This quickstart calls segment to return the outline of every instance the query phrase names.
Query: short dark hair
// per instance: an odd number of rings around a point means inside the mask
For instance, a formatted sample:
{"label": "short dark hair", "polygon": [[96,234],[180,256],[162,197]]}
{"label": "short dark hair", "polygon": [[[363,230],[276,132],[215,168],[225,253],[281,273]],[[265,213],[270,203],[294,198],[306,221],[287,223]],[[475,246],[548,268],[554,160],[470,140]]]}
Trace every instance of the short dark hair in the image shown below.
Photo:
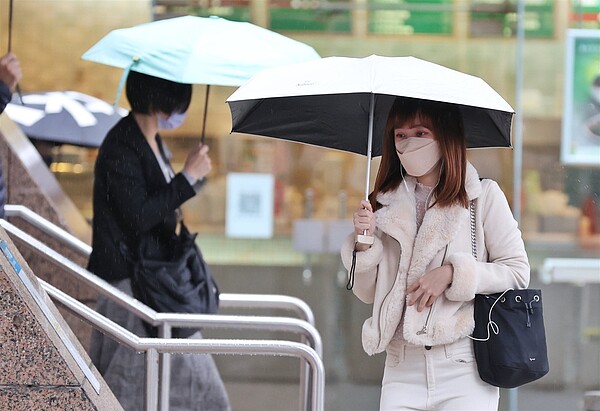
{"label": "short dark hair", "polygon": [[144,114],[151,114],[159,112],[167,114],[186,112],[191,102],[192,86],[193,85],[175,82],[133,71],[130,71],[127,78],[126,87],[126,95],[131,107],[131,111]]}

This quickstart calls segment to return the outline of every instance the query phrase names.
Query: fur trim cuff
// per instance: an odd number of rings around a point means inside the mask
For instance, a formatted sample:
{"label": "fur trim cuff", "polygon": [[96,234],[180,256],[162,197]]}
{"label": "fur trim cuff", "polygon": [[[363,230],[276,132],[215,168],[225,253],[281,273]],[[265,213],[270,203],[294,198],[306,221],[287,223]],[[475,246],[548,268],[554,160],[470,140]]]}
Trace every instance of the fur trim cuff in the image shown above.
{"label": "fur trim cuff", "polygon": [[453,278],[451,286],[445,291],[445,294],[448,299],[452,301],[469,301],[474,299],[477,288],[476,261],[472,255],[468,253],[454,253],[447,260],[453,267]]}
{"label": "fur trim cuff", "polygon": [[[358,272],[366,271],[376,267],[380,263],[383,256],[383,247],[381,239],[375,236],[374,243],[370,248],[364,251],[357,252],[356,265],[355,271]],[[355,245],[354,240],[354,234],[351,234],[343,244],[341,250],[341,255],[342,261],[346,269],[349,270],[352,263],[352,254]]]}
{"label": "fur trim cuff", "polygon": [[368,318],[364,323],[362,329],[362,343],[363,349],[367,354],[371,356],[382,351],[378,350],[379,340],[379,335],[375,328],[374,330],[372,323],[374,318]]}

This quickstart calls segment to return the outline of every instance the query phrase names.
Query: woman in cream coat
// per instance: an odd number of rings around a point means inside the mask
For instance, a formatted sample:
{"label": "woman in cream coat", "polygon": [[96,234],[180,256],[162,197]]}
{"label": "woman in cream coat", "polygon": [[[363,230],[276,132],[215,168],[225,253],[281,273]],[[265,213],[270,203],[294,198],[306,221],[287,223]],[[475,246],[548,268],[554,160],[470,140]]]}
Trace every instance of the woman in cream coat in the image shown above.
{"label": "woman in cream coat", "polygon": [[[526,288],[529,282],[529,265],[521,235],[504,194],[495,182],[487,179],[480,180],[477,171],[466,159],[466,148],[461,116],[455,105],[399,97],[390,110],[381,163],[370,201],[363,201],[354,216],[355,232],[342,247],[342,260],[350,272],[354,293],[362,301],[373,306],[372,317],[364,322],[362,333],[363,348],[370,355],[387,351],[380,404],[381,410],[496,410],[498,405],[498,389],[483,382],[478,376],[471,341],[468,337],[474,329],[473,302],[475,294],[501,292],[508,288]],[[475,243],[478,259],[472,256],[471,224],[475,225]],[[356,241],[364,232],[375,239],[371,245]],[[475,210],[473,222],[469,208],[472,202]]]}

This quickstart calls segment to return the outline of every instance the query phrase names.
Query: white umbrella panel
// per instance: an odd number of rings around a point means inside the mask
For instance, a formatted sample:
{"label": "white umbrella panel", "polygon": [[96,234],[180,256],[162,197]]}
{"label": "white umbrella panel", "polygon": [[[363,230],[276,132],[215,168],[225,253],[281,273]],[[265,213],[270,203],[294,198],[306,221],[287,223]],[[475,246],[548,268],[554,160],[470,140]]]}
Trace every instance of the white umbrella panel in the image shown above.
{"label": "white umbrella panel", "polygon": [[[262,70],[227,99],[232,115],[232,131],[278,138],[367,155],[380,156],[385,124],[390,107],[397,96],[439,101],[459,105],[462,113],[469,148],[490,147],[510,147],[510,134],[512,118],[514,111],[508,103],[482,79],[432,63],[412,57],[391,57],[372,56],[365,58],[330,57],[315,61]],[[372,152],[369,153],[369,137],[372,133]]]}

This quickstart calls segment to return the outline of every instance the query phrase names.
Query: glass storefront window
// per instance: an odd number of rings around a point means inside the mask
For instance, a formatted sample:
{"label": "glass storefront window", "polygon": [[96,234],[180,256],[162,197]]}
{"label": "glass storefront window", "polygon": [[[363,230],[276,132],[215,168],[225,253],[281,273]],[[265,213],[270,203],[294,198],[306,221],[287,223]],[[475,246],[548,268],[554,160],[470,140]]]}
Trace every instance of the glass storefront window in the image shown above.
{"label": "glass storefront window", "polygon": [[[570,270],[571,279],[557,282],[543,272],[547,258],[600,259],[600,168],[587,164],[563,164],[560,158],[565,83],[564,68],[566,28],[600,29],[600,0],[526,0],[524,61],[515,61],[517,0],[306,1],[254,0],[171,0],[139,1],[22,0],[16,3],[13,48],[21,60],[24,73],[23,88],[29,90],[74,89],[113,102],[122,71],[81,60],[81,54],[108,31],[149,21],[181,14],[216,15],[233,20],[252,21],[310,44],[322,55],[413,55],[482,77],[516,107],[515,78],[517,63],[522,63],[524,80],[522,94],[523,144],[522,192],[513,198],[513,150],[471,150],[468,156],[483,177],[496,179],[511,201],[521,200],[523,212],[520,223],[531,265],[531,287],[542,288],[546,302],[544,309],[552,372],[542,380],[519,389],[518,409],[580,409],[585,391],[599,389],[600,320],[596,314],[600,306],[600,284],[577,282],[577,265]],[[310,254],[293,248],[294,223],[309,216],[321,220],[349,219],[364,195],[365,157],[273,139],[230,134],[231,119],[225,100],[235,89],[216,86],[211,88],[206,133],[214,168],[204,189],[184,206],[185,220],[193,231],[199,232],[198,239],[225,292],[280,293],[302,297],[315,311],[317,326],[323,337],[328,380],[326,396],[332,409],[350,409],[339,404],[340,397],[351,398],[360,409],[377,409],[384,358],[367,358],[360,344],[360,328],[370,309],[345,290],[346,270],[340,266],[338,250]],[[267,173],[274,176],[273,238],[266,239],[236,239],[225,236],[228,173]],[[68,196],[88,220],[92,217],[92,188],[95,151],[63,147],[51,150],[53,172]],[[197,85],[185,126],[164,137],[172,152],[174,169],[181,170],[186,154],[199,139],[206,86]],[[220,357],[219,366],[225,378],[240,378],[240,358],[229,374]],[[283,374],[277,366],[264,380],[269,383]],[[340,395],[337,382],[351,388]],[[374,180],[379,160],[375,159],[371,169]],[[365,396],[356,393],[365,386],[371,389]],[[234,386],[231,398],[240,399]],[[252,14],[258,9],[264,22]],[[501,411],[509,408],[501,401]]]}

